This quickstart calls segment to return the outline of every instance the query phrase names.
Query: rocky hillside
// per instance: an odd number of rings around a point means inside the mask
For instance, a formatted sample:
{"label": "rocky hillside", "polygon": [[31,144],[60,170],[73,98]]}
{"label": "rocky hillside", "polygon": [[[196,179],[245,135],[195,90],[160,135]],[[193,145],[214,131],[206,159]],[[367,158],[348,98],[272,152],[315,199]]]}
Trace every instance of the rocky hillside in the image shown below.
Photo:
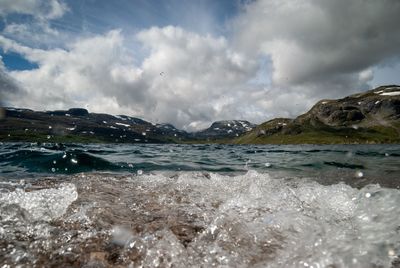
{"label": "rocky hillside", "polygon": [[76,108],[65,110],[40,112],[27,109],[4,108],[0,117],[0,141],[65,142],[96,142],[139,143],[183,143],[187,142],[192,143],[212,141],[236,137],[252,129],[256,126],[246,121],[231,120],[233,121],[221,121],[213,123],[210,128],[198,132],[190,133],[180,130],[169,124],[154,124],[141,119],[123,115],[116,116],[105,114],[89,113],[86,109]]}
{"label": "rocky hillside", "polygon": [[234,143],[285,143],[283,144],[313,143],[400,143],[400,86],[392,85],[388,86],[383,86],[366,92],[353,95],[337,100],[322,100],[313,106],[310,111],[294,119],[280,118],[271,120],[260,125],[250,132],[236,139]]}
{"label": "rocky hillside", "polygon": [[0,140],[5,141],[32,141],[65,142],[105,142],[156,143],[177,142],[187,139],[188,134],[168,124],[153,124],[138,118],[126,116],[116,116],[105,114],[89,113],[86,109],[75,108],[64,111],[54,111],[40,112],[24,109],[5,108],[5,115],[0,122]]}
{"label": "rocky hillside", "polygon": [[245,133],[251,131],[256,125],[244,120],[226,120],[224,121],[219,121],[215,122],[208,128],[204,130],[194,133],[194,136],[199,139],[211,139],[215,140],[216,139],[229,138],[238,137]]}
{"label": "rocky hillside", "polygon": [[117,116],[105,114],[89,113],[86,109],[75,108],[64,111],[53,111],[39,112],[26,109],[5,108],[0,110],[0,141],[63,142],[92,142],[145,143],[202,143],[206,142],[247,144],[251,143],[268,144],[266,143],[281,144],[317,143],[323,144],[330,143],[400,143],[400,86],[391,85],[379,87],[369,91],[353,95],[337,100],[321,100],[306,113],[294,119],[282,118],[273,119],[258,126],[242,120],[219,121],[214,123],[207,129],[192,133],[188,133],[169,124],[154,124],[138,118],[123,115]]}

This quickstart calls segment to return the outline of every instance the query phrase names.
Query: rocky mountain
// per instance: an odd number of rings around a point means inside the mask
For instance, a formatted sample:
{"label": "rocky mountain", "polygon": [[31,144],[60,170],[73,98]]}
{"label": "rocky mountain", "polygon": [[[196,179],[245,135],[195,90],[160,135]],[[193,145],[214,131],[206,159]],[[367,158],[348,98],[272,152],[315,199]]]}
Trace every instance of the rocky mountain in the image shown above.
{"label": "rocky mountain", "polygon": [[229,138],[238,137],[247,132],[252,130],[256,125],[244,120],[226,120],[224,121],[219,121],[215,122],[208,128],[204,130],[194,133],[194,137],[201,139],[211,139],[215,140],[216,139]]}
{"label": "rocky mountain", "polygon": [[145,143],[166,143],[197,142],[212,141],[230,138],[238,136],[256,126],[246,121],[233,120],[231,121],[221,121],[213,123],[211,127],[202,131],[191,133],[180,130],[169,124],[154,124],[138,118],[122,115],[115,116],[107,114],[89,113],[86,109],[78,108],[73,108],[68,110],[48,111],[43,112],[26,109],[4,108],[2,118],[0,115],[0,141],[65,142],[92,142]]}
{"label": "rocky mountain", "polygon": [[145,143],[202,143],[206,142],[246,144],[251,143],[291,144],[308,143],[324,144],[329,143],[400,143],[400,86],[393,85],[379,87],[375,89],[336,100],[322,100],[317,103],[306,113],[294,119],[278,118],[266,122],[258,126],[242,120],[219,121],[214,123],[207,129],[192,133],[177,129],[172,124],[154,124],[138,118],[123,115],[115,116],[106,114],[89,113],[86,109],[74,108],[67,110],[38,112],[27,109],[5,108],[0,110],[0,141],[62,142],[92,142]]}
{"label": "rocky mountain", "polygon": [[74,142],[103,142],[156,143],[177,142],[188,139],[187,133],[167,124],[153,124],[141,119],[122,115],[116,116],[105,114],[89,113],[86,109],[76,108],[70,109],[66,111],[51,111],[41,112],[25,109],[5,108],[4,118],[0,122],[0,136],[1,140],[20,141]]}
{"label": "rocky mountain", "polygon": [[400,143],[400,86],[394,85],[389,86],[382,86],[369,91],[349,96],[342,99],[334,100],[321,100],[316,104],[306,113],[294,119],[282,118],[273,119],[260,125],[250,132],[236,139],[234,143],[282,143],[286,144],[297,143]]}

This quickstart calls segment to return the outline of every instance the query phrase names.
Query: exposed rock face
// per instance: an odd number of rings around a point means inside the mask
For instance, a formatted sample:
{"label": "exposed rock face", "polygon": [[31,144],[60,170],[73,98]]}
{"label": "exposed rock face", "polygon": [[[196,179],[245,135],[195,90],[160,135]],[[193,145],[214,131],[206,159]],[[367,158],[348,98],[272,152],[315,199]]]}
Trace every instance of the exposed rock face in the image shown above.
{"label": "exposed rock face", "polygon": [[295,120],[300,123],[304,122],[305,120],[318,121],[326,125],[335,127],[340,126],[351,126],[355,124],[380,124],[379,121],[386,120],[395,120],[400,118],[400,86],[383,86],[363,93],[354,95],[338,100],[323,100],[317,103],[309,112]]}
{"label": "exposed rock face", "polygon": [[257,132],[258,137],[259,136],[268,135],[272,135],[276,133],[278,133],[284,130],[287,130],[286,126],[293,121],[291,120],[293,119],[283,118],[277,118],[266,122],[261,125],[260,126]]}
{"label": "exposed rock face", "polygon": [[337,100],[321,100],[316,104],[306,113],[292,120],[279,118],[271,120],[260,125],[253,131],[238,139],[239,143],[320,143],[369,142],[396,142],[400,141],[400,86],[392,85],[388,86],[382,86],[366,92],[353,95]]}

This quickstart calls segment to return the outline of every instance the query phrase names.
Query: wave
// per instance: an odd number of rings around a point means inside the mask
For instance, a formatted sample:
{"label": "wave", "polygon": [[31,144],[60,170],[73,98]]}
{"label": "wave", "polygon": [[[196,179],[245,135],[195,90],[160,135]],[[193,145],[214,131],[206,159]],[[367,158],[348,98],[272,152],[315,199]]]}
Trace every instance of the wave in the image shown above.
{"label": "wave", "polygon": [[85,152],[81,150],[73,150],[62,152],[53,152],[46,149],[40,151],[32,150],[18,150],[8,153],[4,153],[0,155],[0,162],[2,166],[16,166],[28,172],[59,173],[75,173],[93,171],[100,171],[105,170],[109,171],[122,169],[121,167],[102,158],[94,156],[90,153]]}
{"label": "wave", "polygon": [[355,164],[343,163],[332,161],[329,162],[325,161],[324,164],[327,165],[336,167],[340,168],[357,169],[364,169],[366,168],[362,165]]}
{"label": "wave", "polygon": [[250,171],[242,175],[228,176],[215,173],[195,172],[146,173],[142,175],[86,174],[67,176],[56,182],[51,178],[38,181],[32,184],[20,183],[5,191],[0,191],[0,197],[3,255],[0,264],[29,266],[33,265],[64,266],[78,263],[80,266],[185,267],[201,266],[250,267],[389,267],[394,266],[400,254],[399,217],[400,190],[371,185],[358,189],[342,184],[322,185],[313,181]]}

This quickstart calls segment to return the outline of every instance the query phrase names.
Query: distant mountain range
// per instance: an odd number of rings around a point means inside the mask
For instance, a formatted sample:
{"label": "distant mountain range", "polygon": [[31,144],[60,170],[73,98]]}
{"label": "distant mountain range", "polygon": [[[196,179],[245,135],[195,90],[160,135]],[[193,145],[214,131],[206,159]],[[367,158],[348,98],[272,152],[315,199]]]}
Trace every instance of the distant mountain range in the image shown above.
{"label": "distant mountain range", "polygon": [[177,143],[210,142],[223,139],[229,139],[234,137],[238,137],[251,130],[256,126],[249,122],[240,120],[220,121],[213,123],[210,128],[197,132],[190,133],[176,128],[170,124],[154,124],[141,119],[123,115],[116,116],[105,114],[89,113],[86,109],[78,108],[73,108],[68,110],[48,111],[35,111],[27,109],[9,108],[4,108],[4,115],[0,122],[0,141],[21,141],[44,142],[100,142],[133,143]]}
{"label": "distant mountain range", "polygon": [[116,116],[105,114],[89,113],[86,109],[76,108],[60,111],[35,111],[27,109],[9,108],[3,108],[0,118],[0,141],[58,142],[89,142],[144,143],[223,143],[246,144],[254,143],[263,144],[288,144],[311,143],[321,144],[342,143],[400,143],[400,85],[385,86],[337,100],[322,100],[313,106],[310,111],[294,119],[282,118],[273,119],[257,126],[247,121],[239,120],[219,121],[213,123],[208,129],[191,133],[176,128],[170,124],[154,124],[141,119],[123,115]]}

